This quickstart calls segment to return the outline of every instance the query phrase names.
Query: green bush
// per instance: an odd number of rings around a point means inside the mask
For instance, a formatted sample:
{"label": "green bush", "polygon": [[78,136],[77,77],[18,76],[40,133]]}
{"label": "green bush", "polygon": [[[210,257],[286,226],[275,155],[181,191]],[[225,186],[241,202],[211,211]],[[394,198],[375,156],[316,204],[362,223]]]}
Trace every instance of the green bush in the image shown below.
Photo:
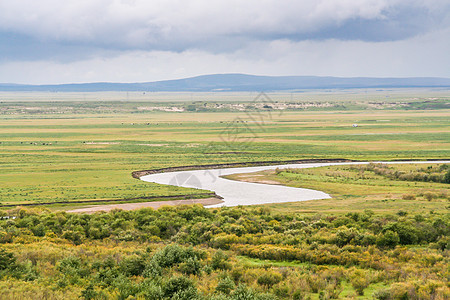
{"label": "green bush", "polygon": [[257,296],[255,292],[254,291],[243,284],[240,284],[235,290],[232,295],[231,299],[234,300],[255,300]]}
{"label": "green bush", "polygon": [[215,290],[220,293],[222,293],[228,295],[232,292],[231,291],[235,288],[235,285],[232,279],[228,276],[224,276],[224,277],[220,279],[217,286]]}
{"label": "green bush", "polygon": [[184,299],[189,300],[187,299],[193,299],[188,297],[193,297],[193,298],[197,296],[197,292],[195,286],[193,282],[187,278],[183,277],[173,277],[166,282],[163,287],[163,293],[166,298]]}
{"label": "green bush", "polygon": [[218,270],[218,269],[222,270],[226,270],[231,269],[231,264],[227,261],[229,258],[227,254],[220,250],[217,250],[212,257],[211,266],[213,270]]}
{"label": "green bush", "polygon": [[201,273],[202,265],[200,261],[195,257],[189,257],[186,261],[180,264],[179,267],[180,271],[184,274],[191,275],[198,275]]}
{"label": "green bush", "polygon": [[365,289],[369,286],[370,282],[369,276],[368,275],[366,271],[359,269],[352,269],[354,270],[349,270],[348,279],[352,286],[356,291],[358,295],[363,296],[364,294],[364,289]]}
{"label": "green bush", "polygon": [[13,253],[9,252],[8,252],[4,249],[0,249],[0,271],[4,270],[11,269],[15,266],[16,266],[16,258]]}
{"label": "green bush", "polygon": [[376,244],[380,247],[394,248],[395,246],[399,244],[400,239],[397,233],[390,230],[387,230],[387,231],[381,234],[377,237]]}
{"label": "green bush", "polygon": [[443,182],[446,183],[450,184],[450,169],[445,173],[444,177]]}
{"label": "green bush", "polygon": [[94,286],[91,284],[89,284],[81,293],[81,298],[85,299],[86,300],[90,300],[95,299],[97,298],[97,294],[94,289]]}
{"label": "green bush", "polygon": [[140,291],[138,295],[138,299],[143,298],[145,299],[160,300],[164,299],[164,295],[163,290],[160,284],[157,282],[151,281],[153,280],[146,279],[140,286],[141,291]]}
{"label": "green bush", "polygon": [[265,272],[261,275],[258,277],[257,282],[260,285],[262,285],[268,288],[269,288],[278,283],[282,280],[282,275],[276,272],[270,271],[269,272]]}
{"label": "green bush", "polygon": [[137,276],[142,274],[145,268],[145,264],[143,258],[135,255],[136,256],[133,256],[127,257],[122,260],[119,265],[120,271],[124,274],[128,276]]}

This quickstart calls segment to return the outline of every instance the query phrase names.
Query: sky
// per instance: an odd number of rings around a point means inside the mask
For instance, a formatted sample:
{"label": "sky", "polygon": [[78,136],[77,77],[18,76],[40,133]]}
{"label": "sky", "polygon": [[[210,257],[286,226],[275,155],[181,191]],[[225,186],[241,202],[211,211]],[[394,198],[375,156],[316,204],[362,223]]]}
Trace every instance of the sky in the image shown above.
{"label": "sky", "polygon": [[450,0],[222,0],[0,0],[0,83],[50,84],[92,82],[145,82],[219,73],[240,73],[260,75],[287,75],[361,77],[450,77]]}

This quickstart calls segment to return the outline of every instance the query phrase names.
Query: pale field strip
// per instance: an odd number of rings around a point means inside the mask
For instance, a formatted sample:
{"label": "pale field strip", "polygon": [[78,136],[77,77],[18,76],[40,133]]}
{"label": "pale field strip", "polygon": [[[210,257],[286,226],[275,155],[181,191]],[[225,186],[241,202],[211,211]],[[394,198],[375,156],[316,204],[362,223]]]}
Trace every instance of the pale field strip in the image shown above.
{"label": "pale field strip", "polygon": [[[258,96],[259,92],[145,92],[140,92],[0,92],[0,102],[48,102],[71,101],[119,101],[152,102],[187,102],[198,101],[221,102],[252,101]],[[428,100],[432,100],[444,97],[450,98],[450,90],[443,88],[395,88],[383,89],[370,88],[366,89],[335,89],[309,90],[278,92],[265,92],[269,97],[276,101],[347,101],[349,100],[354,101],[358,100],[369,101],[382,101],[389,102],[401,100],[411,101]]]}

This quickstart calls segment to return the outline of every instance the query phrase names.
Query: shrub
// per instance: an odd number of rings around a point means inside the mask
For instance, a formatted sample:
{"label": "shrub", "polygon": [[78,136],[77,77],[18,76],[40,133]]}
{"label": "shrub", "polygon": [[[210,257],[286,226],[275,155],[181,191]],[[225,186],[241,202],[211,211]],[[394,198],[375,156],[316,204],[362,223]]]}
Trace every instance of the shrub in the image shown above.
{"label": "shrub", "polygon": [[377,246],[382,247],[393,248],[398,244],[400,240],[398,235],[397,233],[390,230],[387,231],[383,233],[378,236],[376,242]]}
{"label": "shrub", "polygon": [[400,222],[395,222],[397,223],[393,223],[386,225],[383,229],[383,231],[390,231],[396,232],[399,238],[399,243],[403,245],[416,244],[418,241],[417,230],[411,225]]}
{"label": "shrub", "polygon": [[444,176],[443,183],[445,183],[450,184],[450,168],[445,174]]}
{"label": "shrub", "polygon": [[446,236],[443,236],[438,240],[436,244],[437,244],[438,249],[440,249],[442,251],[450,249],[450,237]]}
{"label": "shrub", "polygon": [[351,228],[350,229],[344,228],[346,229],[339,230],[336,235],[336,243],[339,247],[343,247],[343,246],[348,244],[356,237],[358,233],[355,229]]}
{"label": "shrub", "polygon": [[128,276],[136,276],[141,275],[145,268],[144,262],[142,258],[143,257],[135,256],[125,257],[120,263],[119,266],[121,271]]}
{"label": "shrub", "polygon": [[411,194],[404,194],[403,196],[402,194],[402,199],[405,200],[414,200],[416,199],[415,195]]}
{"label": "shrub", "polygon": [[97,295],[92,284],[89,284],[81,293],[81,297],[86,300],[96,299]]}
{"label": "shrub", "polygon": [[383,290],[378,290],[374,292],[373,297],[374,298],[380,300],[389,300],[390,298],[390,293],[389,289],[381,289]]}
{"label": "shrub", "polygon": [[41,237],[45,236],[46,232],[46,229],[44,225],[43,224],[39,224],[35,226],[31,229],[34,235],[40,237]]}
{"label": "shrub", "polygon": [[364,289],[368,287],[370,283],[369,277],[367,273],[363,270],[359,269],[354,269],[350,271],[349,272],[348,278],[352,286],[356,291],[358,295],[363,296],[364,294]]}
{"label": "shrub", "polygon": [[57,267],[57,269],[61,272],[65,274],[74,271],[78,272],[81,266],[81,262],[80,258],[73,256],[69,256],[69,257],[62,259],[59,263]]}
{"label": "shrub", "polygon": [[424,193],[423,196],[426,200],[430,201],[438,197],[437,196],[435,193],[433,193],[428,191]]}
{"label": "shrub", "polygon": [[[324,299],[338,299],[340,294],[343,290],[343,288],[339,282],[331,280],[332,281],[328,281],[324,291],[320,293],[319,297],[319,298]],[[320,297],[322,294],[324,296]]]}
{"label": "shrub", "polygon": [[293,293],[292,298],[294,300],[301,300],[305,298],[305,293],[306,295],[305,291],[299,290],[297,290]]}
{"label": "shrub", "polygon": [[170,298],[182,299],[186,299],[186,300],[195,298],[197,296],[197,292],[195,286],[193,282],[187,278],[183,277],[173,277],[166,282],[163,287],[163,293],[165,297]]}
{"label": "shrub", "polygon": [[227,261],[229,257],[228,256],[227,254],[220,250],[219,250],[215,252],[212,258],[211,267],[215,270],[219,269],[224,270],[232,269],[231,268],[231,264]]}
{"label": "shrub", "polygon": [[186,261],[190,258],[194,258],[199,259],[203,256],[200,252],[196,251],[192,248],[185,248],[176,244],[172,244],[167,246],[153,255],[152,260],[155,264],[161,266],[159,267],[166,268],[171,267],[178,264]]}
{"label": "shrub", "polygon": [[225,250],[229,250],[231,245],[237,243],[238,239],[238,236],[234,234],[219,234],[221,235],[216,235],[212,240],[212,246],[215,248],[217,248]]}
{"label": "shrub", "polygon": [[226,276],[219,281],[219,282],[215,290],[220,293],[222,293],[228,295],[232,292],[231,291],[235,288],[235,285],[233,281],[230,277]]}
{"label": "shrub", "polygon": [[255,292],[254,291],[243,284],[240,284],[233,293],[231,299],[234,300],[255,300],[257,296]]}
{"label": "shrub", "polygon": [[408,282],[403,282],[401,283],[396,283],[392,284],[389,290],[390,295],[390,299],[400,300],[405,299],[417,299],[417,295],[416,294],[414,285]]}
{"label": "shrub", "polygon": [[184,274],[191,275],[189,274],[196,275],[200,274],[202,266],[202,265],[199,260],[195,257],[189,257],[185,262],[181,263],[179,267],[180,271]]}
{"label": "shrub", "polygon": [[115,279],[114,284],[114,285],[117,289],[119,293],[117,296],[117,300],[122,300],[129,299],[131,295],[132,296],[136,295],[136,294],[139,290],[139,286],[133,282],[128,278],[122,275],[119,276],[119,277]]}
{"label": "shrub", "polygon": [[13,235],[9,232],[5,232],[7,231],[0,230],[0,243],[9,243],[13,242]]}
{"label": "shrub", "polygon": [[396,214],[399,216],[406,216],[408,213],[407,212],[403,210],[398,210]]}
{"label": "shrub", "polygon": [[164,294],[160,284],[156,283],[151,280],[147,279],[140,285],[141,290],[139,294],[137,294],[137,299],[141,299],[143,298],[145,299],[160,300],[164,299]]}
{"label": "shrub", "polygon": [[260,285],[267,286],[265,287],[269,288],[278,283],[282,280],[282,275],[276,272],[270,271],[264,273],[258,277],[257,282]]}
{"label": "shrub", "polygon": [[321,290],[325,288],[326,284],[326,280],[325,280],[320,276],[317,274],[310,274],[310,275],[306,277],[307,282],[310,288],[313,293],[317,293]]}
{"label": "shrub", "polygon": [[16,265],[16,259],[13,253],[8,252],[4,249],[0,249],[0,271],[8,269],[10,269]]}

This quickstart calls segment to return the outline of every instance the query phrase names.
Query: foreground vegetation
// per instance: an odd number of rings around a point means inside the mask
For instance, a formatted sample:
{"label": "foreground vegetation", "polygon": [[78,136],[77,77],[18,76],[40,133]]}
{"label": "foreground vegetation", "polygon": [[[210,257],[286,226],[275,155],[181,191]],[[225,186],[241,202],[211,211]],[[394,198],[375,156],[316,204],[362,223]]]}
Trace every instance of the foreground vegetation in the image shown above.
{"label": "foreground vegetation", "polygon": [[209,210],[199,206],[164,207],[156,211],[150,209],[81,215],[35,210],[16,209],[5,213],[0,223],[0,287],[0,299],[32,298],[37,299],[191,299],[326,299],[347,298],[404,299],[447,299],[450,295],[448,271],[450,239],[449,215],[444,213],[409,214],[402,211],[391,214],[376,215],[370,210],[360,213],[349,213],[341,215],[284,213],[272,213],[268,208],[225,208]]}

